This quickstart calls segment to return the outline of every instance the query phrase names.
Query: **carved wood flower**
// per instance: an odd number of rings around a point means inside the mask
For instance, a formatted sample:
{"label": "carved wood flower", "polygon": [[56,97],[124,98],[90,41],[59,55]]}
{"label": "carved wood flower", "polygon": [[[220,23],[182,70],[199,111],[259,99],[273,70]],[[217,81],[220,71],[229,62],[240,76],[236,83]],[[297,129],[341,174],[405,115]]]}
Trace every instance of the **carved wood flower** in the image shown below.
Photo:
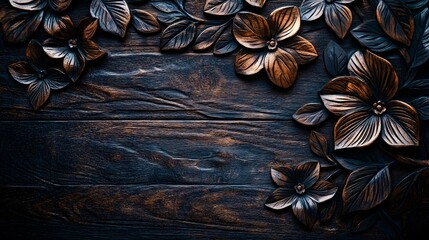
{"label": "carved wood flower", "polygon": [[0,20],[3,26],[3,31],[6,37],[9,42],[25,42],[39,26],[42,21],[45,31],[51,34],[56,31],[60,30],[59,22],[62,17],[57,14],[62,12],[68,8],[72,1],[73,0],[9,0],[10,5],[15,8],[24,11],[17,11],[12,8],[0,8]]}
{"label": "carved wood flower", "polygon": [[28,45],[26,52],[27,62],[22,61],[9,65],[9,72],[16,81],[22,84],[29,85],[28,90],[30,97],[30,102],[35,110],[39,109],[46,101],[49,97],[51,89],[56,90],[66,87],[70,82],[65,73],[57,69],[48,67],[48,58],[44,52],[40,43],[32,39]]}
{"label": "carved wood flower", "polygon": [[386,60],[368,51],[363,52],[357,51],[351,58],[348,64],[348,70],[352,76],[337,77],[326,84],[320,93],[320,95],[326,108],[334,114],[341,117],[336,124],[334,132],[335,148],[338,149],[369,146],[372,143],[380,136],[389,145],[394,147],[409,146],[418,146],[419,142],[419,119],[416,110],[410,105],[404,102],[393,99],[398,89],[399,84],[397,75],[392,65]]}
{"label": "carved wood flower", "polygon": [[351,3],[355,0],[303,0],[303,1],[300,7],[301,11],[301,16],[302,20],[307,21],[312,21],[320,18],[324,13],[326,24],[336,33],[338,37],[342,39],[347,33],[351,25],[352,21],[352,14],[349,8],[343,4]]}
{"label": "carved wood flower", "polygon": [[94,42],[91,39],[97,30],[98,20],[94,18],[85,18],[81,20],[76,28],[74,26],[70,18],[67,17],[62,20],[62,31],[56,32],[52,36],[56,38],[50,38],[44,41],[43,48],[49,57],[54,58],[63,58],[63,66],[70,78],[75,82],[79,77],[83,71],[87,60],[95,60],[103,57],[106,53],[106,51],[102,49]]}
{"label": "carved wood flower", "polygon": [[300,27],[300,17],[298,8],[289,6],[277,9],[270,14],[268,21],[263,16],[248,12],[241,12],[236,15],[233,25],[233,32],[236,39],[245,48],[238,53],[235,60],[235,68],[237,73],[245,75],[252,75],[257,73],[264,68],[270,80],[276,85],[280,87],[287,88],[293,84],[296,78],[298,69],[298,64],[305,64],[313,60],[318,56],[315,48],[309,41],[299,36],[295,36]]}
{"label": "carved wood flower", "polygon": [[332,198],[335,194],[338,188],[331,183],[323,180],[319,180],[320,170],[320,164],[317,162],[307,162],[293,167],[289,166],[276,169],[271,169],[271,175],[274,182],[279,186],[266,201],[266,206],[273,209],[279,210],[291,206],[294,214],[298,219],[298,220],[309,228],[312,228],[317,218],[317,214],[318,210],[317,203],[322,203]]}

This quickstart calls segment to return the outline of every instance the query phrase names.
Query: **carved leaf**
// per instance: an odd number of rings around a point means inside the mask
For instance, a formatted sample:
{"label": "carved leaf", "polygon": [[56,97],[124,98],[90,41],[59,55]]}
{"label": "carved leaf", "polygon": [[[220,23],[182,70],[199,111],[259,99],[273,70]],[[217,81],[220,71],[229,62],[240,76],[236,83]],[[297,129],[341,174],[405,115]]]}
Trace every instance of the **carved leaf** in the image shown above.
{"label": "carved leaf", "polygon": [[265,56],[264,66],[267,74],[271,82],[277,86],[283,88],[289,88],[295,82],[298,70],[298,66],[293,56],[279,48],[274,52],[270,52]]}
{"label": "carved leaf", "polygon": [[429,97],[425,96],[424,97],[420,97],[414,100],[410,103],[417,111],[421,120],[429,120]]}
{"label": "carved leaf", "polygon": [[233,32],[236,39],[240,44],[247,48],[254,49],[259,49],[265,47],[270,37],[270,29],[268,23],[265,18],[259,15],[253,13],[247,12],[241,12],[235,15],[233,26]]}
{"label": "carved leaf", "polygon": [[230,53],[236,50],[238,46],[238,45],[233,35],[231,26],[228,29],[224,31],[215,44],[213,53],[216,55],[222,55]]}
{"label": "carved leaf", "polygon": [[337,76],[344,75],[345,71],[347,67],[348,59],[347,54],[336,42],[332,41],[330,41],[324,51],[324,61],[325,67],[329,73],[333,76]]}
{"label": "carved leaf", "polygon": [[406,45],[410,46],[414,31],[414,18],[411,12],[408,8],[402,1],[392,0],[381,0],[377,7],[377,20],[384,31],[388,35],[393,39]]}
{"label": "carved leaf", "polygon": [[320,133],[319,133],[315,131],[311,131],[309,140],[311,151],[318,156],[325,158],[327,155],[328,157],[328,143],[326,137]]}
{"label": "carved leaf", "polygon": [[294,58],[298,64],[306,64],[312,61],[318,57],[318,54],[313,44],[304,38],[300,36],[296,35],[291,38],[286,40],[286,41],[281,43],[280,46],[283,50],[291,54]]}
{"label": "carved leaf", "polygon": [[318,103],[308,103],[310,104],[306,104],[299,109],[294,113],[293,118],[298,122],[304,125],[310,126],[314,126],[324,122],[329,115],[329,112],[325,109],[323,105]]}
{"label": "carved leaf", "polygon": [[325,21],[330,28],[336,33],[339,38],[344,38],[348,31],[351,25],[352,21],[352,14],[349,8],[341,4],[335,3],[331,4],[327,4],[325,8]]}
{"label": "carved leaf", "polygon": [[29,86],[28,90],[30,98],[30,101],[34,109],[37,110],[46,102],[49,97],[50,93],[50,89],[48,84],[43,81],[36,81],[32,83]]}
{"label": "carved leaf", "polygon": [[43,9],[46,6],[47,2],[46,0],[9,0],[9,3],[14,7],[18,9],[29,11],[34,11]]}
{"label": "carved leaf", "polygon": [[388,166],[381,168],[378,166],[365,166],[351,173],[347,179],[342,195],[344,206],[344,210],[347,212],[353,212],[363,210],[368,210],[373,208],[384,201],[389,195],[391,191],[391,180]]}
{"label": "carved leaf", "polygon": [[187,17],[174,3],[170,2],[156,2],[151,4],[153,7],[161,12],[162,13],[158,14],[157,19],[161,22],[168,25],[182,20],[187,19]]}
{"label": "carved leaf", "polygon": [[400,0],[402,1],[411,9],[418,9],[424,7],[427,3],[428,5],[429,0]]}
{"label": "carved leaf", "polygon": [[5,37],[8,42],[17,42],[19,43],[27,41],[35,31],[36,31],[43,19],[43,11],[35,11],[31,12],[17,11],[11,8],[3,7],[5,8],[0,8],[0,20]]}
{"label": "carved leaf", "polygon": [[429,9],[426,8],[420,13],[416,16],[415,21],[416,26],[414,36],[409,51],[410,56],[411,60],[411,67],[414,68],[418,67],[426,63],[429,58]]}
{"label": "carved leaf", "polygon": [[161,27],[155,16],[154,16],[150,13],[146,11],[138,9],[134,9],[133,11],[132,9],[132,23],[136,30],[142,33],[154,33],[160,31]]}
{"label": "carved leaf", "polygon": [[354,233],[358,233],[363,232],[369,229],[375,225],[379,217],[377,212],[373,213],[362,212],[362,213],[357,214],[353,219],[352,226],[352,230],[350,230]]}
{"label": "carved leaf", "polygon": [[196,23],[191,21],[183,20],[169,26],[162,32],[161,41],[161,50],[180,50],[186,48],[192,42],[195,37],[196,33]]}
{"label": "carved leaf", "polygon": [[325,8],[325,0],[303,0],[303,1],[300,7],[301,17],[302,20],[307,21],[312,21],[318,19],[323,15]]}
{"label": "carved leaf", "polygon": [[403,89],[404,90],[408,91],[406,92],[412,94],[411,96],[425,95],[429,95],[429,79],[415,79],[407,84]]}
{"label": "carved leaf", "polygon": [[390,199],[391,199],[390,204],[390,211],[394,213],[399,213],[404,210],[407,206],[411,205],[413,200],[417,200],[414,195],[416,190],[415,185],[414,185],[419,177],[420,171],[415,171],[407,176],[403,179],[393,188]]}
{"label": "carved leaf", "polygon": [[352,34],[362,45],[375,52],[384,52],[400,48],[397,44],[387,36],[384,32],[380,27],[376,20],[370,20],[366,21],[355,28],[351,32]]}
{"label": "carved leaf", "polygon": [[243,0],[206,0],[204,8],[204,12],[210,14],[220,16],[232,15],[240,11],[243,7]]}
{"label": "carved leaf", "polygon": [[245,0],[246,2],[252,6],[262,8],[264,5],[266,1],[267,0]]}
{"label": "carved leaf", "polygon": [[92,0],[90,10],[92,17],[99,19],[99,24],[102,30],[114,34],[123,38],[126,34],[127,26],[131,18],[130,12],[127,3],[123,0]]}
{"label": "carved leaf", "polygon": [[200,51],[205,50],[213,46],[213,45],[224,31],[227,24],[225,23],[226,24],[212,26],[205,29],[200,33],[196,39],[195,44],[194,42],[193,50]]}

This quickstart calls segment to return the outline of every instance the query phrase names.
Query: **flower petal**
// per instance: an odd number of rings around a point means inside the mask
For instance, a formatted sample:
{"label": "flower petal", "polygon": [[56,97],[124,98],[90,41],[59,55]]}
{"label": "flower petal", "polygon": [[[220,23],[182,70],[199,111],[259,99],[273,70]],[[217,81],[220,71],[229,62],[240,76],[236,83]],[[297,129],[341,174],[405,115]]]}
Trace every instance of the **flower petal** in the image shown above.
{"label": "flower petal", "polygon": [[352,21],[352,14],[349,8],[341,4],[334,3],[332,4],[327,4],[325,10],[325,21],[332,30],[336,33],[339,38],[344,38],[348,31],[351,25]]}
{"label": "flower petal", "polygon": [[71,52],[68,52],[63,61],[63,66],[66,71],[67,75],[70,77],[73,82],[76,82],[78,78],[79,78],[85,67],[85,59],[78,53],[74,51],[69,51]]}
{"label": "flower petal", "polygon": [[244,0],[250,5],[256,7],[262,8],[264,5],[266,1],[267,0]]}
{"label": "flower petal", "polygon": [[361,147],[368,146],[376,140],[380,134],[381,130],[381,121],[380,117],[376,116],[371,113],[367,111],[360,111],[358,112],[353,112],[342,117],[338,121],[335,126],[334,133],[335,149],[341,149],[348,148]]}
{"label": "flower petal", "polygon": [[382,116],[383,126],[382,133],[382,137],[385,142],[391,146],[395,147],[412,146],[419,146],[419,120],[418,115],[416,111],[413,107],[408,104],[397,100],[393,100],[388,103],[387,108],[387,112]]}
{"label": "flower petal", "polygon": [[87,39],[88,40],[83,40],[80,45],[79,50],[83,57],[87,60],[94,60],[98,59],[102,57],[106,54],[106,51],[98,46],[96,43],[91,40]]}
{"label": "flower petal", "polygon": [[264,63],[265,53],[257,52],[245,49],[241,49],[237,54],[235,58],[235,69],[237,73],[245,75],[252,75],[257,73],[262,69],[264,68]]}
{"label": "flower petal", "polygon": [[286,88],[292,86],[296,79],[298,69],[298,65],[292,55],[279,48],[274,52],[269,52],[265,57],[264,62],[264,66],[267,74],[271,82],[279,87]]}
{"label": "flower petal", "polygon": [[269,19],[269,23],[271,30],[272,35],[276,36],[277,41],[281,41],[291,37],[295,35],[299,31],[300,27],[300,15],[298,7],[294,6],[288,6],[286,7],[278,8],[270,14]]}
{"label": "flower petal", "polygon": [[30,12],[26,11],[22,11],[7,7],[0,7],[0,20],[2,27],[4,36],[7,41],[13,43],[19,43],[26,42],[31,36],[38,28],[43,19],[44,12],[43,10]]}
{"label": "flower petal", "polygon": [[315,20],[319,18],[323,15],[325,8],[325,4],[326,6],[325,0],[303,0],[303,1],[300,7],[301,15],[301,19],[305,21],[311,21]]}
{"label": "flower petal", "polygon": [[291,205],[296,201],[297,197],[295,190],[290,188],[277,188],[269,197],[266,201],[265,206],[269,207],[269,208],[278,210],[283,209]]}
{"label": "flower petal", "polygon": [[289,39],[283,44],[281,44],[281,48],[292,55],[298,64],[306,64],[317,58],[318,54],[313,44],[304,38],[300,36],[297,35]]}
{"label": "flower petal", "polygon": [[48,57],[44,51],[42,45],[36,40],[32,39],[29,43],[26,50],[26,57],[29,63],[33,65],[35,67],[40,70],[46,70],[48,66]]}
{"label": "flower petal", "polygon": [[304,185],[306,189],[310,188],[318,181],[320,173],[320,166],[319,162],[306,162],[301,164],[300,164],[295,167],[294,172],[295,174],[294,179],[296,182],[304,184]]}
{"label": "flower petal", "polygon": [[48,1],[42,0],[9,0],[9,3],[14,7],[23,10],[30,11],[34,11],[43,9],[46,6],[47,2]]}
{"label": "flower petal", "polygon": [[322,180],[317,182],[307,191],[307,193],[308,197],[312,198],[316,203],[321,203],[326,201],[330,199],[334,196],[338,189],[335,185],[327,181]]}
{"label": "flower petal", "polygon": [[40,81],[36,81],[30,84],[28,90],[30,98],[30,101],[34,109],[37,110],[46,102],[49,97],[50,93],[50,89],[48,85],[42,80]]}
{"label": "flower petal", "polygon": [[71,38],[73,34],[74,26],[72,21],[69,16],[60,16],[50,11],[46,11],[44,21],[44,28],[47,33],[56,38],[66,40]]}
{"label": "flower petal", "polygon": [[53,11],[60,12],[66,10],[69,6],[71,4],[72,0],[48,0],[49,5]]}
{"label": "flower petal", "polygon": [[61,89],[67,86],[70,82],[70,81],[64,72],[61,71],[57,69],[48,69],[46,72],[46,76],[44,79],[45,83],[51,88],[49,89],[57,90]]}
{"label": "flower petal", "polygon": [[26,85],[31,83],[37,80],[37,74],[32,68],[29,63],[21,61],[17,62],[9,65],[8,68],[9,72],[14,79],[18,82]]}
{"label": "flower petal", "polygon": [[307,227],[311,229],[314,225],[316,221],[317,217],[318,208],[316,202],[315,202],[310,198],[305,196],[301,196],[294,202],[292,206],[293,212],[295,216],[299,221]]}
{"label": "flower petal", "polygon": [[357,76],[366,81],[368,85],[372,88],[372,91],[377,99],[385,102],[391,99],[396,93],[398,89],[399,83],[398,77],[392,65],[386,60],[368,51],[363,52],[358,51],[353,54],[348,64],[348,69],[351,74]]}
{"label": "flower petal", "polygon": [[47,39],[43,42],[43,48],[45,52],[49,57],[54,58],[61,58],[65,57],[70,50],[70,49],[66,42],[64,41],[51,38]]}
{"label": "flower petal", "polygon": [[320,96],[325,106],[329,111],[338,116],[343,116],[351,112],[361,111],[367,109],[371,107],[368,103],[370,103],[372,98],[372,94],[370,90],[366,84],[362,81],[354,77],[346,76],[335,78],[327,83],[320,92]]}
{"label": "flower petal", "polygon": [[239,43],[245,47],[253,49],[257,49],[262,48],[266,46],[271,34],[270,33],[270,29],[266,20],[266,19],[259,15],[253,13],[247,12],[241,12],[235,15],[233,26],[233,32],[236,39]]}
{"label": "flower petal", "polygon": [[98,19],[90,17],[87,17],[83,19],[78,23],[77,30],[78,34],[81,34],[81,38],[84,39],[91,39],[94,35],[97,29],[98,25]]}
{"label": "flower petal", "polygon": [[273,180],[278,186],[283,187],[292,187],[297,183],[294,178],[295,174],[294,173],[294,169],[288,166],[285,167],[277,168],[276,169],[272,168],[271,171],[271,176]]}

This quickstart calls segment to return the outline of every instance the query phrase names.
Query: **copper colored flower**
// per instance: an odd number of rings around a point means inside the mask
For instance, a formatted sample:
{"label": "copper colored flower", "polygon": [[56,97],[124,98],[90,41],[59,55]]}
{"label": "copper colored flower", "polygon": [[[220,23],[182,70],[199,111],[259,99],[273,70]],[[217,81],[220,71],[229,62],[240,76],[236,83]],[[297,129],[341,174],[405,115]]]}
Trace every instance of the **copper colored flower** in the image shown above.
{"label": "copper colored flower", "polygon": [[349,8],[343,4],[351,3],[355,0],[303,0],[303,1],[300,7],[301,11],[301,16],[302,20],[307,21],[312,21],[320,18],[324,13],[326,24],[336,33],[339,38],[344,38],[348,31],[351,25],[352,21],[352,14]]}
{"label": "copper colored flower", "polygon": [[276,10],[271,13],[267,21],[264,17],[250,12],[241,12],[236,15],[233,26],[233,32],[236,39],[245,49],[241,50],[236,56],[235,65],[236,72],[240,74],[247,75],[255,74],[264,68],[270,80],[276,85],[280,87],[287,88],[293,84],[296,78],[298,69],[298,64],[304,64],[309,62],[317,57],[317,52],[313,45],[307,40],[299,36],[295,36],[300,27],[300,20],[299,9],[296,7],[284,7]]}
{"label": "copper colored flower", "polygon": [[48,67],[48,58],[44,52],[39,42],[32,40],[28,45],[26,52],[27,62],[22,61],[9,65],[9,72],[16,81],[22,84],[29,85],[28,90],[30,97],[30,101],[34,109],[38,109],[46,102],[49,97],[51,90],[56,90],[61,89],[68,85],[70,82],[65,73],[57,69]]}
{"label": "copper colored flower", "polygon": [[334,114],[341,117],[335,126],[334,134],[335,142],[335,148],[338,149],[368,146],[380,137],[389,145],[394,147],[409,146],[418,146],[419,142],[419,119],[416,110],[410,105],[402,101],[393,99],[398,89],[399,83],[398,77],[392,65],[386,60],[368,51],[363,52],[357,51],[351,58],[348,64],[348,70],[352,76],[337,77],[326,84],[320,93],[320,95],[326,108]]}
{"label": "copper colored flower", "polygon": [[317,203],[322,203],[332,198],[335,194],[338,188],[331,183],[323,180],[319,180],[320,170],[320,164],[317,162],[308,162],[292,167],[288,166],[276,169],[271,169],[271,175],[273,180],[279,187],[271,195],[267,200],[265,205],[270,208],[278,210],[291,206],[294,214],[298,219],[302,223],[308,227],[312,228],[317,218],[317,214],[318,210]]}
{"label": "copper colored flower", "polygon": [[69,17],[65,17],[62,22],[62,30],[53,33],[54,38],[50,38],[44,41],[43,48],[47,55],[52,58],[63,58],[63,66],[70,78],[75,82],[79,77],[83,71],[86,63],[86,61],[99,59],[106,54],[105,50],[101,49],[96,43],[91,40],[92,36],[95,34],[98,24],[98,20],[94,18],[85,18],[81,20],[76,28]]}

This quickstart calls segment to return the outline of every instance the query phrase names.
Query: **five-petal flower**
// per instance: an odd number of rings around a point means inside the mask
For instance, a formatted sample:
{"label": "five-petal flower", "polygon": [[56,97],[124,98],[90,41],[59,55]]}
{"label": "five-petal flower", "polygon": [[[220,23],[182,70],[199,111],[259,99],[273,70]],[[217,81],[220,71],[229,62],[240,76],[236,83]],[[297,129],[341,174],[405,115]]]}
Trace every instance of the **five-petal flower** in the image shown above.
{"label": "five-petal flower", "polygon": [[336,124],[334,132],[335,148],[338,149],[369,146],[372,143],[381,135],[382,139],[389,145],[394,147],[409,146],[418,146],[419,142],[419,119],[416,111],[411,105],[399,100],[393,100],[399,86],[399,82],[398,77],[392,65],[386,60],[368,51],[363,52],[357,51],[351,58],[348,64],[349,71],[352,76],[337,77],[326,84],[320,93],[320,95],[326,108],[334,114],[341,117]]}
{"label": "five-petal flower", "polygon": [[298,7],[289,7],[278,8],[269,15],[268,22],[263,16],[248,12],[241,12],[236,15],[233,26],[233,32],[236,39],[245,48],[237,54],[235,62],[235,68],[237,73],[245,75],[252,75],[257,73],[264,68],[270,80],[276,85],[280,87],[287,88],[291,86],[295,81],[298,69],[298,64],[305,64],[313,60],[318,56],[315,48],[309,41],[295,34],[300,30],[300,16]]}
{"label": "five-petal flower", "polygon": [[9,72],[15,80],[22,84],[29,85],[28,90],[30,97],[30,102],[35,110],[39,109],[46,101],[49,97],[51,89],[56,90],[61,89],[68,85],[70,82],[65,73],[55,68],[48,68],[48,58],[44,52],[40,43],[32,39],[28,45],[26,52],[27,62],[22,61],[9,65]]}
{"label": "five-petal flower", "polygon": [[302,20],[307,21],[312,21],[320,18],[324,13],[326,24],[336,33],[338,37],[342,39],[347,33],[351,25],[352,21],[352,14],[349,8],[343,4],[351,3],[355,0],[303,0],[303,1],[300,7],[301,11],[301,16]]}
{"label": "five-petal flower", "polygon": [[83,71],[87,60],[95,60],[103,57],[106,53],[106,51],[102,49],[94,42],[91,39],[95,33],[98,25],[98,20],[94,18],[85,18],[81,20],[76,28],[75,28],[69,16],[62,19],[62,31],[58,31],[53,33],[54,38],[50,38],[44,41],[43,48],[47,55],[52,58],[63,58],[63,66],[70,78],[75,82],[79,77]]}
{"label": "five-petal flower", "polygon": [[323,180],[319,180],[320,170],[320,164],[317,162],[307,162],[293,167],[288,166],[275,169],[271,169],[271,175],[274,182],[279,186],[266,201],[266,206],[273,209],[279,210],[291,206],[294,214],[298,219],[298,220],[309,228],[312,228],[317,218],[317,214],[318,210],[317,203],[322,203],[332,198],[335,194],[338,188],[331,183]]}

